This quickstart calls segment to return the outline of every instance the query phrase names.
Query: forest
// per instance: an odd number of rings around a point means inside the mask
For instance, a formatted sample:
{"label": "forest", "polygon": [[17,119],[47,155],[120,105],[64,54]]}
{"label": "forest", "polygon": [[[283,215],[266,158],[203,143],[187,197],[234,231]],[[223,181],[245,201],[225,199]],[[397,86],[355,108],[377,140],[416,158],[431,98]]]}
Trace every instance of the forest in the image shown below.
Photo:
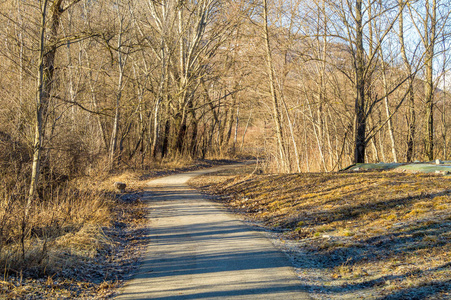
{"label": "forest", "polygon": [[353,163],[449,159],[449,103],[447,77],[449,66],[450,4],[446,1],[260,1],[120,1],[5,1],[1,3],[2,44],[1,51],[1,131],[3,171],[24,174],[32,182],[29,193],[34,194],[43,170],[63,176],[88,173],[93,166],[100,163],[111,170],[120,163],[143,167],[148,161],[188,157],[195,158],[246,153],[265,158],[269,169],[279,172],[334,171]]}
{"label": "forest", "polygon": [[449,1],[425,0],[291,0],[255,1],[235,0],[128,0],[116,1],[94,0],[0,0],[0,151],[2,203],[1,242],[22,241],[22,257],[26,251],[23,240],[27,234],[25,220],[11,239],[5,233],[10,204],[16,200],[24,220],[30,218],[33,204],[52,197],[64,183],[79,177],[126,168],[149,168],[154,162],[231,157],[253,157],[263,160],[267,173],[323,172],[337,171],[353,163],[449,160],[451,143],[450,59],[451,5]]}

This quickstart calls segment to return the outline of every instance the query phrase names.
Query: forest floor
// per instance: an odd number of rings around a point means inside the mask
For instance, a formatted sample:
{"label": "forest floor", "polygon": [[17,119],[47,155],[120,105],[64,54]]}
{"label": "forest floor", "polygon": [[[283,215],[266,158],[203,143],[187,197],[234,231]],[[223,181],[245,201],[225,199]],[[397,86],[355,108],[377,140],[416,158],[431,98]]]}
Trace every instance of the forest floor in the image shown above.
{"label": "forest floor", "polygon": [[451,299],[451,175],[362,170],[346,172],[276,175],[258,174],[252,165],[241,168],[199,177],[191,181],[192,185],[201,189],[215,201],[219,201],[241,216],[246,221],[265,230],[267,234],[291,259],[302,282],[308,287],[310,295],[316,299]]}
{"label": "forest floor", "polygon": [[[30,265],[35,265],[39,267],[26,267],[20,271],[10,266],[10,272],[5,271],[0,281],[0,299],[105,299],[113,297],[120,286],[128,279],[139,264],[143,252],[147,245],[149,208],[142,200],[143,188],[148,181],[153,178],[230,163],[226,160],[218,160],[214,161],[204,160],[187,164],[185,163],[157,166],[151,170],[130,170],[88,178],[81,178],[74,184],[84,191],[93,191],[102,195],[102,214],[108,214],[108,225],[101,225],[90,222],[83,222],[81,227],[65,234],[64,232],[58,237],[41,242],[45,262],[30,261]],[[113,186],[116,181],[126,182],[127,188],[124,193],[118,193]],[[9,249],[1,249],[3,254]],[[87,220],[90,216],[84,216]]]}

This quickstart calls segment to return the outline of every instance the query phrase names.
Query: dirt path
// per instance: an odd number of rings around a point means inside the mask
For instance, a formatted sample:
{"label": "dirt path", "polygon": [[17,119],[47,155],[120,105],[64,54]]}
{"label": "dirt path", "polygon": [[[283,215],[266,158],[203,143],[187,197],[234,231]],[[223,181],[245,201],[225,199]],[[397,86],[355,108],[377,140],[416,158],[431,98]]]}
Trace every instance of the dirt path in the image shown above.
{"label": "dirt path", "polygon": [[151,231],[149,245],[142,264],[134,279],[128,282],[116,299],[293,299],[310,299],[306,293],[302,291],[302,286],[286,256],[276,249],[266,237],[239,221],[220,205],[204,199],[201,194],[187,186],[186,181],[195,176],[231,167],[225,166],[211,169],[197,171],[165,177],[149,182],[149,189],[144,198],[152,209],[150,216]]}

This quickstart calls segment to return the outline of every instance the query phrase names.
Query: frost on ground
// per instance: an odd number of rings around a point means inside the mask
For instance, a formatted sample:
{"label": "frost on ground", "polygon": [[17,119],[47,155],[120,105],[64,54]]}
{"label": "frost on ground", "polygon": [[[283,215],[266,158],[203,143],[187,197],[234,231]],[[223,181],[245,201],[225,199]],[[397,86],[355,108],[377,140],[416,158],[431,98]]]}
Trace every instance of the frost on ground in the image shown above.
{"label": "frost on ground", "polygon": [[282,250],[290,257],[302,282],[313,298],[318,299],[451,299],[451,177],[433,174],[410,174],[395,172],[348,172],[318,174],[260,175],[252,174],[251,166],[239,170],[227,171],[210,176],[203,176],[192,181],[193,185],[202,189],[207,193],[216,195],[215,199],[222,202],[249,222],[263,229]]}

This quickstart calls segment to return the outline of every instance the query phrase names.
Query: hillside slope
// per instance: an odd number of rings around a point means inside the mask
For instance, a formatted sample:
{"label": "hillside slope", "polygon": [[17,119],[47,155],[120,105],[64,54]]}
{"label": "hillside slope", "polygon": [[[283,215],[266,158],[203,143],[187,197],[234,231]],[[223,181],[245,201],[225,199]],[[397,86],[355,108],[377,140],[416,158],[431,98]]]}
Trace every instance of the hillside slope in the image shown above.
{"label": "hillside slope", "polygon": [[220,195],[219,199],[229,207],[270,230],[278,239],[278,243],[290,253],[300,276],[311,288],[312,295],[320,299],[382,299],[449,299],[451,295],[451,176],[372,171],[359,172],[321,173],[278,175],[249,175],[250,169],[242,169],[240,174],[225,172],[212,176],[195,179],[192,184],[211,194]]}

